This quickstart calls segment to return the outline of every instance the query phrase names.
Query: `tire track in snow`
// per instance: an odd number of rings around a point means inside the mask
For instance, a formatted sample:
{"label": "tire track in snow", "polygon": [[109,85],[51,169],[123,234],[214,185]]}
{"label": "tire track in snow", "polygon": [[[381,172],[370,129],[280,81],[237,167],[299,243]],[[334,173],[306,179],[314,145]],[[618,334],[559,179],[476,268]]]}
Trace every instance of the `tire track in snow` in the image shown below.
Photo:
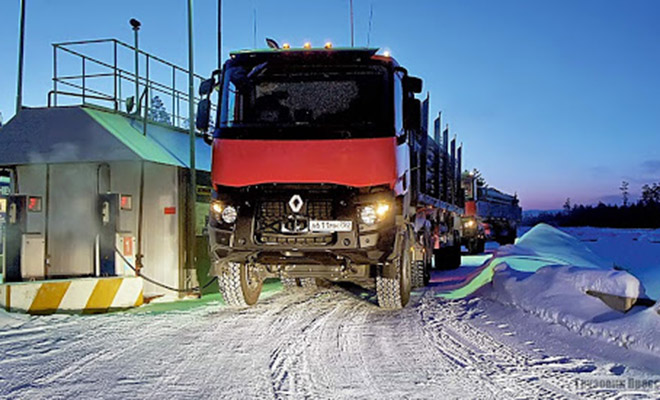
{"label": "tire track in snow", "polygon": [[[521,393],[527,393],[536,398],[562,399],[599,398],[603,395],[575,391],[575,379],[580,372],[592,372],[596,368],[590,361],[565,357],[550,357],[534,358],[499,341],[491,335],[476,328],[469,323],[469,319],[475,317],[475,313],[465,307],[473,300],[446,301],[434,299],[432,292],[427,292],[423,299],[420,309],[424,325],[428,327],[428,333],[440,352],[452,354],[466,364],[476,368],[481,376],[482,380],[488,380],[501,387],[502,393],[509,397],[519,397]],[[500,329],[510,328],[502,325]]]}

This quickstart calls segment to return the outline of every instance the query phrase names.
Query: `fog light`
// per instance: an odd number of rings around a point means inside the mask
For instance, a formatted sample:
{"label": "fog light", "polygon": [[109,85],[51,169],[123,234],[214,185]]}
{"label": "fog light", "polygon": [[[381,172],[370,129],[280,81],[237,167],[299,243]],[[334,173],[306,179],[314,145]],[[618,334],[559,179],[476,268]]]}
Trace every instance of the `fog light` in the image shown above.
{"label": "fog light", "polygon": [[222,203],[217,201],[213,201],[210,206],[212,212],[218,215],[220,215],[221,214],[223,210]]}
{"label": "fog light", "polygon": [[390,205],[387,203],[380,203],[377,205],[376,212],[377,216],[381,219],[386,216],[390,209]]}
{"label": "fog light", "polygon": [[375,209],[371,206],[366,206],[360,209],[360,218],[363,223],[367,225],[372,225],[376,223],[377,218],[377,214]]}
{"label": "fog light", "polygon": [[237,209],[232,206],[226,206],[223,211],[221,215],[222,219],[225,223],[230,224],[235,222],[237,218]]}

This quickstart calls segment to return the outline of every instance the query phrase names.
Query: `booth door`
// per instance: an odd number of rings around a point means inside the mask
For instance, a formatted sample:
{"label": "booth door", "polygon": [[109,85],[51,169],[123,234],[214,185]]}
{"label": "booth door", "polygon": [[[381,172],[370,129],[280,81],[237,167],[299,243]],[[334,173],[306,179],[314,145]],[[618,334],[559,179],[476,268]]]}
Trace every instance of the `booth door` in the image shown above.
{"label": "booth door", "polygon": [[99,218],[97,214],[97,191],[98,181],[97,172],[98,166],[94,164],[50,164],[49,185],[50,198],[49,205],[48,241],[48,252],[50,256],[50,266],[47,274],[52,277],[63,276],[79,276],[92,275],[94,271],[94,257],[95,239],[97,232],[96,228]]}

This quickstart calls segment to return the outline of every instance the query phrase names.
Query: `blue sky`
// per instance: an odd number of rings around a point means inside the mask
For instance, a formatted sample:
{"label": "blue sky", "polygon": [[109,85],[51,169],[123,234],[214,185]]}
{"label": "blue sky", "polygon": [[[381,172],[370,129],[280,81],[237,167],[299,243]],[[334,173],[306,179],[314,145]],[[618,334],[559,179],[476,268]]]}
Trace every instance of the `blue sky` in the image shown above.
{"label": "blue sky", "polygon": [[[617,189],[623,179],[629,180],[634,195],[642,184],[660,180],[660,2],[651,0],[495,1],[488,0],[416,1],[355,0],[356,45],[367,44],[370,7],[374,6],[370,45],[390,49],[394,57],[412,73],[425,79],[425,91],[430,91],[432,114],[442,109],[444,121],[465,145],[465,167],[480,169],[491,185],[520,195],[524,208],[559,209],[568,196],[575,202],[588,203],[619,198]],[[107,37],[132,42],[132,33],[127,22],[132,16],[142,21],[141,48],[184,66],[187,62],[186,0],[57,0],[27,0],[27,17],[24,103],[29,106],[45,106],[52,72],[52,42]],[[253,46],[253,16],[256,9],[258,46],[263,47],[265,36],[289,42],[295,47],[308,40],[319,46],[329,39],[337,45],[350,44],[348,0],[303,1],[285,0],[224,0],[223,52]],[[16,67],[18,0],[2,0],[0,7],[0,109],[6,122],[14,112]],[[196,72],[206,74],[215,67],[215,0],[195,0]]]}

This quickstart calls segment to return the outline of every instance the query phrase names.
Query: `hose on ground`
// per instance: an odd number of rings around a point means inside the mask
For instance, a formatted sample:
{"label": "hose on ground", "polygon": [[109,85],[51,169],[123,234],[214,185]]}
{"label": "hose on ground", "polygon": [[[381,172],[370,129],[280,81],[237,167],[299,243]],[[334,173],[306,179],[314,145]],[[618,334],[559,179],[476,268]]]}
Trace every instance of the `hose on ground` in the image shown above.
{"label": "hose on ground", "polygon": [[115,251],[129,267],[132,270],[136,273],[136,275],[153,284],[162,288],[180,293],[199,292],[201,295],[201,291],[205,289],[218,280],[217,276],[214,277],[208,282],[200,288],[199,286],[189,289],[181,289],[175,288],[159,282],[139,272],[131,262],[115,247]]}

